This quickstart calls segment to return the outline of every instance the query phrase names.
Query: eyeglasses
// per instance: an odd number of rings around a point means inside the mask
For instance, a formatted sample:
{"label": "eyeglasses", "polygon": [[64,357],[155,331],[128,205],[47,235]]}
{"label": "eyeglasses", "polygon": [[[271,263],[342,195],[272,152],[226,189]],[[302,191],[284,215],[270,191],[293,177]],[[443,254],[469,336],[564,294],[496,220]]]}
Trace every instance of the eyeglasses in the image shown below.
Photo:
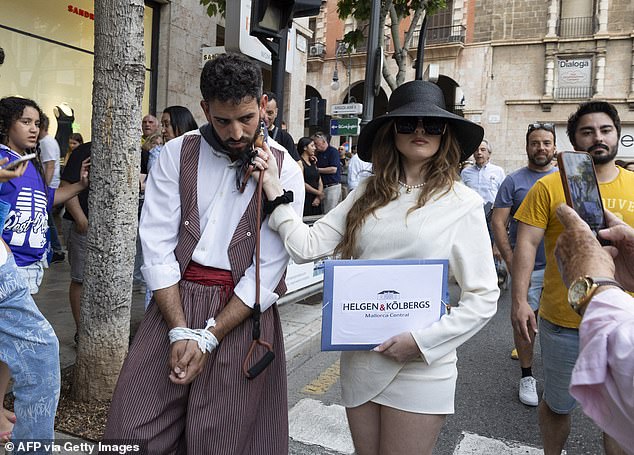
{"label": "eyeglasses", "polygon": [[550,131],[554,131],[555,127],[554,123],[548,122],[542,123],[544,122],[536,122],[534,123],[530,123],[528,126],[528,133],[538,129],[542,129]]}
{"label": "eyeglasses", "polygon": [[413,134],[420,124],[424,132],[429,135],[441,135],[445,133],[447,121],[438,118],[420,117],[397,117],[394,121],[396,132],[399,134]]}

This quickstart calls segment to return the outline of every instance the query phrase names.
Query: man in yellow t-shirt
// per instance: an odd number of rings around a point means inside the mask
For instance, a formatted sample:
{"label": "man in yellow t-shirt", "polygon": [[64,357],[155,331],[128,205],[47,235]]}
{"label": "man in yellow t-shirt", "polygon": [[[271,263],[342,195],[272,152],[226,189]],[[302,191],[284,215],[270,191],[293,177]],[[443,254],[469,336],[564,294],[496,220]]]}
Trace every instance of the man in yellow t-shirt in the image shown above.
{"label": "man in yellow t-shirt", "polygon": [[[537,333],[537,320],[527,301],[527,295],[537,247],[543,238],[545,243],[546,265],[543,291],[540,303],[540,340],[544,373],[544,393],[538,409],[540,429],[545,455],[560,454],[563,449],[570,430],[570,414],[576,403],[568,391],[572,372],[578,353],[578,329],[581,318],[568,305],[567,290],[560,276],[554,254],[556,241],[563,228],[555,213],[556,207],[565,201],[564,193],[559,172],[544,177],[533,186],[515,215],[519,223],[513,262],[512,312],[511,316],[514,329],[526,339],[530,340],[529,332]],[[634,174],[616,166],[614,160],[617,153],[621,129],[620,119],[615,108],[610,103],[594,101],[580,105],[578,109],[568,120],[567,133],[571,142],[576,150],[588,152],[593,158],[604,207],[614,213],[630,225],[634,226]],[[608,455],[622,453],[614,441],[604,434],[605,451]]]}

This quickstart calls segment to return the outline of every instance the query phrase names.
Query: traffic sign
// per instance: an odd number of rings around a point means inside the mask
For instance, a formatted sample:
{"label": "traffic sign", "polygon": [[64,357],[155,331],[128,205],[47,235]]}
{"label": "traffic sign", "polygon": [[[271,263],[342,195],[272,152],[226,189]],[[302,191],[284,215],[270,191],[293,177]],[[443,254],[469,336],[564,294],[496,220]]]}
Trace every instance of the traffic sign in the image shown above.
{"label": "traffic sign", "polygon": [[361,114],[363,110],[363,105],[360,103],[348,103],[346,104],[336,104],[332,105],[332,115],[358,114]]}
{"label": "traffic sign", "polygon": [[331,119],[330,124],[330,132],[331,136],[358,136],[360,129],[360,118],[356,117],[350,118],[343,118]]}

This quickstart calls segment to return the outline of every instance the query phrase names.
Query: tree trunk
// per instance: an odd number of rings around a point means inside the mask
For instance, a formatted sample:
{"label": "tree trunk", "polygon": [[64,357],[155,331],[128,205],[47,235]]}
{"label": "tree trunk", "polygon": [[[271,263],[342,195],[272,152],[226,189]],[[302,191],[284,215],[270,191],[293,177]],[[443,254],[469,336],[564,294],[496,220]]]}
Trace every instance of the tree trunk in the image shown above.
{"label": "tree trunk", "polygon": [[94,74],[88,241],[85,274],[81,302],[80,335],[73,381],[73,397],[84,402],[110,399],[122,364],[128,350],[132,277],[134,264],[139,185],[141,101],[144,87],[143,0],[96,0],[94,28]]}

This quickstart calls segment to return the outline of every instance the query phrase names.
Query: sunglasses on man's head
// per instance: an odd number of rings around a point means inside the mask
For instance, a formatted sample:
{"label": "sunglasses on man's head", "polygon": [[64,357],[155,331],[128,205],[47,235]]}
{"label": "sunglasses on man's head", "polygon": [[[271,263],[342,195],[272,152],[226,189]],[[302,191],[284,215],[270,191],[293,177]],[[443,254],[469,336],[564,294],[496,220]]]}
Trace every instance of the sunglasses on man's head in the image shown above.
{"label": "sunglasses on man's head", "polygon": [[548,122],[536,122],[528,125],[528,133],[538,129],[542,129],[550,131],[554,131],[555,127],[554,123]]}
{"label": "sunglasses on man's head", "polygon": [[397,117],[394,121],[396,132],[399,134],[411,134],[415,132],[419,125],[419,124],[426,134],[431,135],[442,135],[445,131],[447,122],[443,119],[424,117]]}

